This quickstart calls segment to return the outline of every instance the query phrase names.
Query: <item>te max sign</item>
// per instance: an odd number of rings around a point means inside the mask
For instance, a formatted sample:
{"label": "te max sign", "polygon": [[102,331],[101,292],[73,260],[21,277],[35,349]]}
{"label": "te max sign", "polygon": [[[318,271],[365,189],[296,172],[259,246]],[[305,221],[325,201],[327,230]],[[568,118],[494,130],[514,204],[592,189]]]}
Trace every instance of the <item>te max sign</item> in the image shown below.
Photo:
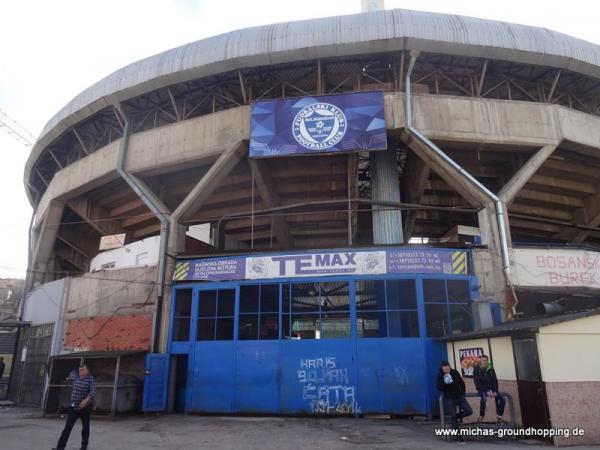
{"label": "te max sign", "polygon": [[469,272],[467,252],[463,250],[450,250],[426,248],[422,249],[396,248],[398,249],[331,251],[290,254],[261,255],[260,256],[211,258],[177,262],[174,279],[178,281],[197,280],[218,281],[237,280],[292,278],[319,276],[355,275],[404,274],[414,273],[467,275]]}
{"label": "te max sign", "polygon": [[363,274],[381,274],[386,273],[386,251],[374,251],[372,252],[336,252],[258,257],[247,257],[246,279],[303,277],[318,275]]}

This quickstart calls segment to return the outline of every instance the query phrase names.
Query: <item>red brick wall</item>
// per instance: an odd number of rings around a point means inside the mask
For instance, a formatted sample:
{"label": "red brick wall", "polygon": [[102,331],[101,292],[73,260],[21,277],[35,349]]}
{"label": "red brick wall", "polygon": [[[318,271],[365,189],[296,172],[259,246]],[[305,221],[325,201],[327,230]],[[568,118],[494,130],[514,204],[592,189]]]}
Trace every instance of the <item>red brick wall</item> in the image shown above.
{"label": "red brick wall", "polygon": [[67,321],[67,330],[65,334],[65,347],[77,351],[129,350],[148,350],[151,344],[152,315],[124,315],[122,316],[105,316],[76,319]]}
{"label": "red brick wall", "polygon": [[581,382],[546,382],[545,385],[550,412],[551,424],[553,428],[582,428],[586,431],[583,437],[554,437],[554,445],[569,445],[600,444],[600,382]]}

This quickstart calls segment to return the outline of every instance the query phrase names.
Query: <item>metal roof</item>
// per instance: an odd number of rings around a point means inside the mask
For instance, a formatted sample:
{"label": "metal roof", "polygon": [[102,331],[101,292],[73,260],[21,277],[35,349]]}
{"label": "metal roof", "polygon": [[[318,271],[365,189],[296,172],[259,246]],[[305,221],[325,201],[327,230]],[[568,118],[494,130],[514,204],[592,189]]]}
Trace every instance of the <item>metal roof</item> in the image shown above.
{"label": "metal roof", "polygon": [[112,350],[108,351],[85,351],[68,353],[50,356],[50,359],[62,359],[85,358],[114,358],[120,356],[127,356],[140,355],[148,353],[148,351],[140,350]]}
{"label": "metal roof", "polygon": [[530,331],[534,332],[542,327],[592,316],[600,315],[600,308],[559,315],[550,316],[546,315],[526,319],[510,321],[505,322],[497,326],[454,335],[447,336],[438,339],[442,341],[461,341],[471,339],[483,338],[501,336],[509,336],[516,332],[525,331]]}
{"label": "metal roof", "polygon": [[310,59],[415,49],[431,52],[505,60],[567,69],[600,79],[600,46],[547,29],[461,16],[405,10],[385,10],[348,15],[268,25],[234,31],[184,45],[125,66],[83,91],[49,120],[32,150],[25,168],[25,180],[28,180],[33,166],[43,149],[70,127],[110,105],[172,84],[232,70]]}

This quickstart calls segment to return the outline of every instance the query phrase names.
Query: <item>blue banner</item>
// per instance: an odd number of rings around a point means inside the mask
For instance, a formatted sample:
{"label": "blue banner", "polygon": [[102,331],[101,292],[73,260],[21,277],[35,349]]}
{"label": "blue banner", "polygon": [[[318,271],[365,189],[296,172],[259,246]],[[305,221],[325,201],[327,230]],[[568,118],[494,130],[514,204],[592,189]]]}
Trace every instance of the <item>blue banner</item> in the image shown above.
{"label": "blue banner", "polygon": [[466,250],[458,250],[427,248],[386,248],[380,249],[328,250],[320,252],[222,257],[177,261],[174,277],[174,281],[190,281],[195,280],[214,281],[291,278],[318,276],[398,274],[433,274],[466,275],[470,274]]}
{"label": "blue banner", "polygon": [[249,157],[254,158],[304,154],[380,150],[387,149],[386,128],[384,110],[384,100],[382,91],[355,93],[261,101],[252,103]]}

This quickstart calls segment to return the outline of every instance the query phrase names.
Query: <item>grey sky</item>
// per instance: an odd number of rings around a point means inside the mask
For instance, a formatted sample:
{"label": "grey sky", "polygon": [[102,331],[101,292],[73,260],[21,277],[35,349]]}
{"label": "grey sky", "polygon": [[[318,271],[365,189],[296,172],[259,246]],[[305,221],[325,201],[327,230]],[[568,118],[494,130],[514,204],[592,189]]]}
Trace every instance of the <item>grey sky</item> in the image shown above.
{"label": "grey sky", "polygon": [[[4,2],[0,8],[0,107],[36,136],[50,117],[82,90],[122,66],[142,58],[185,43],[235,29],[269,23],[360,12],[360,0],[176,0],[172,1],[144,0],[105,0],[101,1],[61,0],[21,0]],[[386,9],[401,8],[459,14],[546,27],[600,44],[600,29],[598,25],[600,5],[590,1],[524,0],[480,1],[468,0],[385,0]],[[0,131],[0,187],[3,217],[0,223],[0,277],[24,276],[27,260],[27,230],[31,212],[22,183],[23,166],[30,150]]]}

